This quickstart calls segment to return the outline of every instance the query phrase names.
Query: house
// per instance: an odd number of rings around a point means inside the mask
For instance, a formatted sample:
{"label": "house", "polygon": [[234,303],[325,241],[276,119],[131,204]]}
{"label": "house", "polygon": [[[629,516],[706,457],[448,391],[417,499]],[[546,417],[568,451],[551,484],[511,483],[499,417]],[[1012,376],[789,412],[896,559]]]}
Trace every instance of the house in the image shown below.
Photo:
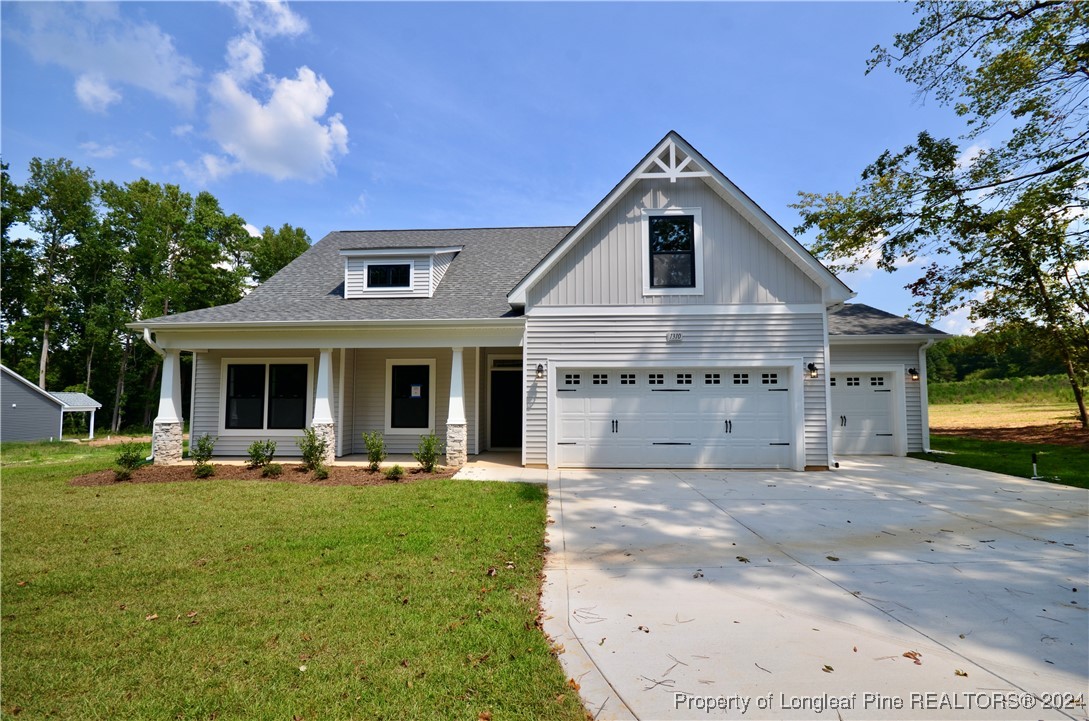
{"label": "house", "polygon": [[90,413],[89,432],[92,440],[94,436],[94,414],[102,405],[84,393],[72,392],[48,392],[4,366],[0,366],[0,441],[63,440],[63,421],[65,413],[82,412]]}
{"label": "house", "polygon": [[849,301],[855,294],[676,132],[669,132],[575,227],[332,232],[241,302],[134,323],[164,358],[160,406],[154,434],[158,462],[180,459],[179,353],[193,353],[191,434],[216,436],[216,454],[240,456],[254,439],[274,438],[286,452],[307,426],[330,441],[330,458],[365,452],[362,432],[381,430],[391,453],[415,450],[420,435],[433,432],[445,439],[449,465],[485,450],[520,449],[523,464],[549,467],[828,468],[839,454],[901,454],[928,447],[925,348],[941,331]]}

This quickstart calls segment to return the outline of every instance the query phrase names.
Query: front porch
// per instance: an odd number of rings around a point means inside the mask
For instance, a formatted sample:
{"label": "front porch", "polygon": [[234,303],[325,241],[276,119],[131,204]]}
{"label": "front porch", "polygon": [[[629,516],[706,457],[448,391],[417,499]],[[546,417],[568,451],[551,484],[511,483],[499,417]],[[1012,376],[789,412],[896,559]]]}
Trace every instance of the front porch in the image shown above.
{"label": "front porch", "polygon": [[[524,363],[521,348],[508,346],[440,347],[408,346],[375,348],[270,349],[228,348],[191,351],[193,364],[189,420],[192,439],[207,435],[216,439],[215,461],[246,457],[249,445],[258,440],[277,441],[276,457],[289,458],[300,456],[297,443],[306,428],[313,428],[328,444],[326,463],[366,464],[364,433],[381,432],[390,461],[406,467],[416,466],[412,456],[422,437],[434,433],[445,448],[445,466],[462,467],[469,458],[486,451],[503,450],[521,466]],[[159,411],[153,434],[153,451],[157,464],[181,460],[181,413],[180,350],[166,349],[164,355]]]}

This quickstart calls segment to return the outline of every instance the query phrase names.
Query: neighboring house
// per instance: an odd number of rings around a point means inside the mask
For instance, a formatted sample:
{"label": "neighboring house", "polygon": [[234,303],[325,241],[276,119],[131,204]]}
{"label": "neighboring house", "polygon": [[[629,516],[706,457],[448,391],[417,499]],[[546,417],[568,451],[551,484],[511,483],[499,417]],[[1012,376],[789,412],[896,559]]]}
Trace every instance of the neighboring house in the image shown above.
{"label": "neighboring house", "polygon": [[281,452],[291,452],[304,426],[328,438],[335,457],[366,452],[361,433],[379,429],[394,454],[415,450],[420,435],[433,432],[445,439],[451,465],[485,449],[521,449],[523,464],[554,467],[827,468],[838,454],[902,454],[927,447],[925,347],[943,333],[863,305],[846,304],[854,294],[746,195],[675,132],[670,132],[574,227],[333,232],[238,303],[133,323],[165,358],[155,448],[161,463],[181,458],[179,352],[194,353],[191,434],[217,436],[216,454],[240,457],[254,439],[277,438]]}
{"label": "neighboring house", "polygon": [[65,413],[82,412],[90,413],[90,439],[94,437],[94,414],[102,405],[84,393],[66,392],[48,392],[4,366],[0,366],[0,441],[63,440],[63,419]]}

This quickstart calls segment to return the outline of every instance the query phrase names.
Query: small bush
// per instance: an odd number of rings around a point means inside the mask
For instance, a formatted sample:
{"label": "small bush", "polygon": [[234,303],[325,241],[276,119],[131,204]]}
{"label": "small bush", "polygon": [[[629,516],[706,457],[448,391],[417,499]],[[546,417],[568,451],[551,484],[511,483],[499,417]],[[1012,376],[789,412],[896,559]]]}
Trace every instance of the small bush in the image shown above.
{"label": "small bush", "polygon": [[283,466],[278,463],[272,463],[270,462],[262,467],[262,477],[270,477],[275,478],[281,476],[283,472]]}
{"label": "small bush", "polygon": [[324,480],[328,479],[329,475],[329,469],[324,465],[319,465],[313,469],[313,475],[316,480]]}
{"label": "small bush", "polygon": [[217,439],[205,434],[197,439],[194,444],[191,440],[190,449],[190,455],[194,460],[198,466],[208,464],[212,457]]}
{"label": "small bush", "polygon": [[272,440],[256,441],[250,444],[248,448],[249,459],[249,468],[263,468],[268,466],[273,460],[276,449],[276,442]]}
{"label": "small bush", "polygon": [[122,468],[114,469],[115,476],[115,480],[121,482],[130,480],[132,476],[132,472],[128,469]]}
{"label": "small bush", "polygon": [[440,456],[443,452],[443,447],[438,438],[433,433],[426,436],[421,436],[417,451],[412,454],[414,458],[426,472],[430,473],[434,472]]}
{"label": "small bush", "polygon": [[308,471],[314,471],[323,464],[328,446],[326,440],[320,437],[313,428],[306,428],[304,432],[303,438],[297,440],[297,444],[301,452],[303,461],[303,467]]}
{"label": "small bush", "polygon": [[404,468],[398,464],[395,464],[385,470],[384,474],[387,480],[398,481],[404,474]]}
{"label": "small bush", "polygon": [[206,478],[211,477],[214,473],[214,467],[207,463],[198,463],[194,468],[194,476],[197,478]]}
{"label": "small bush", "polygon": [[116,464],[120,469],[131,472],[140,466],[144,463],[144,458],[140,444],[132,442],[125,442],[118,445],[118,453],[116,457]]}
{"label": "small bush", "polygon": [[365,431],[362,435],[368,453],[369,467],[371,471],[378,471],[381,463],[387,456],[385,448],[383,435],[377,430],[369,433]]}

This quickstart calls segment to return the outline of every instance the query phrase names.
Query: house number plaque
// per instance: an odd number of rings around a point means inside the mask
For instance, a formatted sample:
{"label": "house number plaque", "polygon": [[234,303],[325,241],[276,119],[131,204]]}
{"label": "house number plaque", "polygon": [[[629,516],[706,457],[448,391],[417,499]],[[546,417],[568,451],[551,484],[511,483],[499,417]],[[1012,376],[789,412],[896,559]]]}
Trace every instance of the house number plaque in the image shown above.
{"label": "house number plaque", "polygon": [[683,332],[668,332],[666,338],[667,343],[681,343],[683,340]]}

